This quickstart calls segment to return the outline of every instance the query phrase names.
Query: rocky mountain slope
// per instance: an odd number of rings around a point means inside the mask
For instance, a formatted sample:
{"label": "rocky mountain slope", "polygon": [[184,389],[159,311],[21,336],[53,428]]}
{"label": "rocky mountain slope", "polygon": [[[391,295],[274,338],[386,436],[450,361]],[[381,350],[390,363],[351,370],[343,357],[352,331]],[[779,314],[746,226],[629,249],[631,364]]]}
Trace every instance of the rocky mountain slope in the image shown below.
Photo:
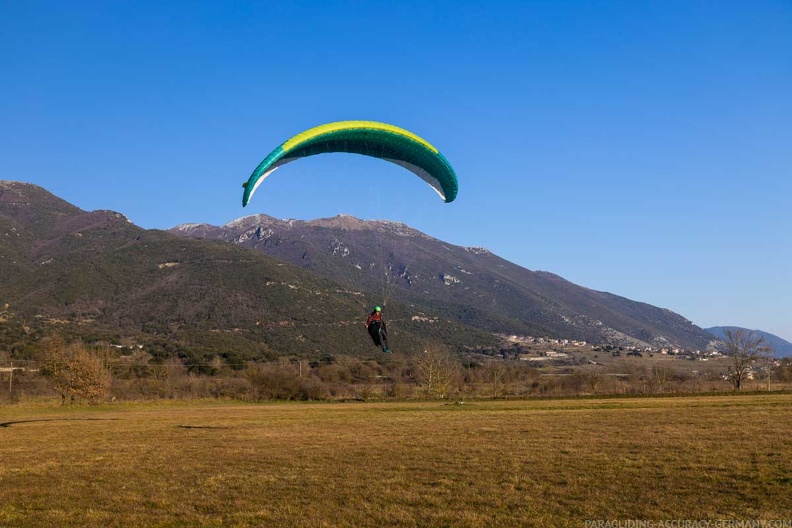
{"label": "rocky mountain slope", "polygon": [[401,301],[432,317],[446,317],[489,332],[570,338],[599,343],[662,347],[668,345],[703,350],[713,337],[683,317],[668,310],[579,286],[551,273],[526,269],[503,259],[480,247],[459,247],[434,239],[403,224],[381,221],[364,221],[346,215],[312,221],[280,220],[264,215],[254,215],[239,219],[221,227],[202,224],[187,224],[175,227],[170,232],[184,237],[227,241],[294,264],[355,290],[367,292],[369,298]]}

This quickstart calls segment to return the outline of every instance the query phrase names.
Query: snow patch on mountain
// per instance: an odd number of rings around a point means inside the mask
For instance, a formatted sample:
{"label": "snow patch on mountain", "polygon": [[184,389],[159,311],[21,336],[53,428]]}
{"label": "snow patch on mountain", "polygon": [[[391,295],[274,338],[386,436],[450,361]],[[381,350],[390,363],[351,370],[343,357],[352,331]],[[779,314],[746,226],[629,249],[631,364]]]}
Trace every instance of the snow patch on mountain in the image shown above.
{"label": "snow patch on mountain", "polygon": [[340,255],[343,257],[349,256],[350,252],[349,248],[344,245],[340,240],[334,239],[331,243],[331,250],[333,255]]}
{"label": "snow patch on mountain", "polygon": [[186,233],[201,227],[213,227],[208,224],[202,223],[186,223],[175,226],[170,231],[174,231]]}

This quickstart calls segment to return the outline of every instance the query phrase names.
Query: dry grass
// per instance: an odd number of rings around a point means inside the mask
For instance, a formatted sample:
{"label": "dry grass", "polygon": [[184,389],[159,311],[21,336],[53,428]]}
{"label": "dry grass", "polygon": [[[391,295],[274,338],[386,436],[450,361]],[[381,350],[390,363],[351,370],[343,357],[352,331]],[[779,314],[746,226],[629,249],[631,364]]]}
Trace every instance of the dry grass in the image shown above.
{"label": "dry grass", "polygon": [[30,404],[0,407],[0,526],[425,526],[583,526],[583,519],[790,519],[792,513],[792,394],[742,396],[494,402],[448,405],[437,403],[272,404],[256,405],[209,402],[125,404],[95,408],[59,408]]}

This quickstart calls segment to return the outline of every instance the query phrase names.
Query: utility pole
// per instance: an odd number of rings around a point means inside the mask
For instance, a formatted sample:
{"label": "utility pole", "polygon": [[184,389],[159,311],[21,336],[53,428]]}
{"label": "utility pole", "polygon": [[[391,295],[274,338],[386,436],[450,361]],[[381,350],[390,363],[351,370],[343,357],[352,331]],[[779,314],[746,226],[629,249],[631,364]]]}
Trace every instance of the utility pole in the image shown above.
{"label": "utility pole", "polygon": [[10,364],[9,383],[9,395],[10,395],[12,390],[13,372],[14,371],[13,367],[13,363],[11,360]]}

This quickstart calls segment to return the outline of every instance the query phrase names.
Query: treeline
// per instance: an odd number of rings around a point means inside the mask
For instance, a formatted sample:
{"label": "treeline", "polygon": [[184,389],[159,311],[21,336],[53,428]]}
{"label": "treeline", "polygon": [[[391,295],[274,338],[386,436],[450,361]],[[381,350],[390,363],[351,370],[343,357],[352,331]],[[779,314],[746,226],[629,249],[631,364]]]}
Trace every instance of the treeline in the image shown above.
{"label": "treeline", "polygon": [[[453,401],[476,398],[517,398],[619,394],[658,394],[732,391],[732,384],[714,373],[688,374],[662,367],[643,366],[627,363],[615,367],[587,366],[567,367],[551,374],[526,362],[454,355],[437,346],[411,356],[383,355],[373,359],[329,355],[320,359],[280,358],[276,361],[231,363],[217,356],[207,363],[192,364],[177,357],[159,358],[141,349],[123,356],[112,348],[90,347],[78,342],[68,343],[58,337],[45,339],[39,347],[39,357],[35,360],[0,360],[5,378],[0,378],[0,398],[7,401],[58,395],[63,403],[95,403],[110,400],[221,398],[251,401],[284,400],[352,400],[433,398]],[[792,360],[786,358],[764,378],[755,380],[743,388],[759,390],[788,388],[792,383]]]}

